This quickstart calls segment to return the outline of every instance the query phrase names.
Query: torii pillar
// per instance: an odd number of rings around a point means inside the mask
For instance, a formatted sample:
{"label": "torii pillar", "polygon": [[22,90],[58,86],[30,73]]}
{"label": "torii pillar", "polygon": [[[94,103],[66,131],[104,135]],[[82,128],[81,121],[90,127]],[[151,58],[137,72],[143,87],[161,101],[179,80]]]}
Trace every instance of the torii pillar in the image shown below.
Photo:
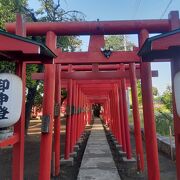
{"label": "torii pillar", "polygon": [[[178,56],[178,59],[176,59],[174,58],[171,62],[171,72],[172,84],[172,88],[173,94],[172,92],[173,98],[173,111],[174,125],[175,135],[176,153],[176,164],[177,180],[180,180],[180,118],[177,113],[177,110],[175,100],[174,82],[174,78],[176,74],[176,73],[180,71],[180,60]],[[174,30],[180,28],[179,13],[177,12],[172,12],[169,14],[169,18],[171,29],[172,30]]]}
{"label": "torii pillar", "polygon": [[[141,79],[142,93],[143,109],[144,123],[144,127],[146,142],[146,154],[147,158],[148,174],[148,180],[160,180],[160,173],[158,155],[158,151],[156,135],[156,129],[153,105],[152,83],[151,68],[151,67],[150,63],[145,62],[141,62]],[[145,41],[148,36],[148,31],[146,30],[142,30],[139,35],[139,46],[141,47]]]}
{"label": "torii pillar", "polygon": [[[54,64],[50,65],[45,65],[44,82],[44,90],[43,109],[43,113],[44,121],[49,121],[48,130],[47,134],[42,132],[41,136],[40,153],[40,168],[39,172],[40,172],[39,176],[39,180],[48,180],[50,179],[51,171],[51,166],[52,146],[52,132],[53,128],[54,110],[54,103],[55,95],[54,97],[55,87],[55,65]],[[56,36],[54,33],[54,32],[49,31],[46,36],[46,43],[48,47],[54,50],[56,49]]]}

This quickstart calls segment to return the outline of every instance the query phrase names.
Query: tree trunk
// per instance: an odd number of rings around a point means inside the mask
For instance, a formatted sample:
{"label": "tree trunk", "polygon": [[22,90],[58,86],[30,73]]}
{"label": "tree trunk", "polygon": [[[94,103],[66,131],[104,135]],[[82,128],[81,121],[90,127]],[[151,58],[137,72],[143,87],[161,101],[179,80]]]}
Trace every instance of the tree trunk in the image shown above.
{"label": "tree trunk", "polygon": [[[31,117],[31,113],[32,107],[34,103],[35,98],[37,90],[37,87],[39,83],[39,80],[37,80],[35,85],[33,87],[29,88],[28,89],[27,99],[26,103],[25,118],[25,131],[26,135],[28,130]],[[43,72],[43,67],[45,66],[41,65],[38,65],[38,71],[36,72]]]}
{"label": "tree trunk", "polygon": [[36,86],[32,88],[29,88],[28,91],[26,104],[25,117],[25,133],[27,134],[28,129],[30,120],[31,118],[31,114],[32,106],[33,106],[36,93],[38,83],[36,83]]}

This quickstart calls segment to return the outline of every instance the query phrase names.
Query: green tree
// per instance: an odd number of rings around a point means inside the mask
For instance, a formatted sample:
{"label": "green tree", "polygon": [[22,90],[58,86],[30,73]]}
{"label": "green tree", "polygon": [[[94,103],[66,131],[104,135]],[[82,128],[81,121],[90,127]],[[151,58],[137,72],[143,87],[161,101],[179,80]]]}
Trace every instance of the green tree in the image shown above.
{"label": "green tree", "polygon": [[169,135],[169,126],[171,126],[173,133],[174,131],[173,125],[172,106],[172,90],[171,86],[167,86],[166,90],[163,93],[159,98],[158,96],[159,105],[156,109],[156,126],[157,132],[161,134],[162,135]]}
{"label": "green tree", "polygon": [[[141,86],[141,82],[139,79],[137,82],[137,87],[138,99],[139,105],[143,106],[142,105],[142,93]],[[159,93],[157,88],[156,87],[152,87],[152,91],[154,98],[155,99],[158,95],[159,97]]]}
{"label": "green tree", "polygon": [[[27,0],[0,0],[0,29],[4,29],[4,26],[6,22],[14,22],[16,17],[15,11],[16,12],[20,11],[20,6],[22,6],[26,7],[27,5]],[[0,64],[0,72],[14,72],[15,70],[15,65],[14,63],[6,62],[8,61],[3,61],[3,59],[1,59]]]}
{"label": "green tree", "polygon": [[19,12],[21,8],[19,7],[23,6],[26,7],[27,5],[27,0],[0,0],[0,28],[4,29],[4,24],[7,22],[11,22],[15,21],[15,13],[13,12]]}
{"label": "green tree", "polygon": [[[29,18],[32,18],[29,20],[37,22],[40,21],[46,22],[45,21],[51,22],[70,21],[84,20],[84,16],[81,12],[75,11],[66,11],[61,7],[60,0],[56,1],[58,2],[56,3],[52,0],[38,0],[41,4],[41,6],[38,10],[34,12],[34,10],[23,7],[24,11]],[[42,101],[42,94],[38,89],[40,81],[36,81],[35,84],[31,79],[31,73],[34,72],[40,72],[44,71],[42,65],[37,66],[37,70],[33,64],[33,68],[31,67],[32,69],[36,69],[35,71],[33,70],[29,72],[31,72],[29,76],[30,78],[27,97],[26,108],[26,130],[28,129],[31,111],[33,104],[37,105],[38,106]],[[79,38],[75,36],[65,36],[61,37],[58,37],[57,44],[58,47],[62,48],[63,51],[74,51],[78,48],[79,48],[81,44],[81,40],[79,40]],[[36,40],[45,43],[45,37],[38,38],[36,37],[32,37]],[[63,102],[64,98],[62,98]]]}
{"label": "green tree", "polygon": [[142,105],[142,96],[141,85],[141,81],[139,79],[137,82],[137,91],[138,95],[137,93],[138,97],[138,102],[141,107]]}
{"label": "green tree", "polygon": [[106,36],[105,39],[105,47],[107,48],[111,48],[115,51],[129,50],[133,50],[132,49],[134,45],[134,44],[130,42],[126,36],[120,35],[109,35],[111,36]]}
{"label": "green tree", "polygon": [[153,96],[158,96],[159,94],[157,87],[152,87]]}
{"label": "green tree", "polygon": [[[57,22],[64,21],[75,21],[80,20],[78,21],[84,20],[85,17],[84,14],[78,11],[66,11],[61,7],[60,0],[56,3],[52,0],[39,0],[40,4],[41,2],[41,7],[36,11],[35,11],[27,6],[27,0],[11,0],[3,1],[5,0],[0,0],[0,27],[4,28],[4,24],[7,22],[11,22],[15,21],[15,12],[21,12],[25,15],[27,20],[36,22],[43,21]],[[34,72],[43,72],[43,68],[45,68],[41,65],[27,65],[27,72],[26,70],[27,76],[27,85],[26,108],[26,119],[25,123],[26,129],[27,130],[29,123],[31,111],[32,107],[34,103],[38,106],[42,101],[42,88],[38,88],[42,85],[41,81],[33,81],[31,78],[31,74]],[[79,48],[81,44],[81,40],[79,40],[79,38],[75,36],[71,36],[65,37],[66,36],[62,37],[58,37],[58,47],[61,47],[63,51],[74,51],[78,48]],[[1,72],[5,72],[14,71],[14,63],[11,63],[3,62],[1,60],[0,67]],[[40,41],[44,43],[45,43],[45,37],[31,37],[33,40]]]}
{"label": "green tree", "polygon": [[160,98],[160,100],[165,108],[166,109],[172,114],[172,90],[171,86],[167,86],[166,90],[165,90]]}

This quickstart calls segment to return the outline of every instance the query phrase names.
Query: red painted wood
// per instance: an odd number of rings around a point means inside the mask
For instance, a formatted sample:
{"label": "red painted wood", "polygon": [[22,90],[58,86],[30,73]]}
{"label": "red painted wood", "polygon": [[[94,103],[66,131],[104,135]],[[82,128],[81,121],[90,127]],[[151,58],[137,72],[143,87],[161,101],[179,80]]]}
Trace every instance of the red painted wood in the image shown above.
{"label": "red painted wood", "polygon": [[134,126],[134,130],[136,146],[136,153],[137,167],[138,171],[144,171],[144,156],[142,140],[141,129],[140,120],[139,107],[138,103],[137,86],[137,81],[135,73],[135,64],[130,64],[130,80],[131,84],[132,102],[133,114]]}
{"label": "red painted wood", "polygon": [[90,37],[88,49],[88,52],[99,52],[101,48],[103,48],[105,46],[105,42],[104,37],[103,35],[91,35]]}
{"label": "red painted wood", "polygon": [[[177,59],[173,59],[173,61],[171,61],[171,70],[172,84],[173,106],[173,112],[174,124],[175,136],[176,154],[176,166],[177,180],[180,180],[180,127],[180,118],[177,113],[175,100],[174,93],[174,77],[176,73],[180,71],[180,60],[178,57]],[[179,13],[175,12],[171,12],[169,16],[170,26],[171,24],[171,30],[172,30],[176,29],[180,27],[179,18]]]}
{"label": "red painted wood", "polygon": [[138,55],[137,56],[137,51],[120,51],[112,52],[110,58],[106,58],[100,51],[98,52],[66,52],[60,53],[58,54],[58,58],[56,58],[55,63],[66,64],[84,64],[101,63],[105,64],[114,63],[121,63],[140,62],[140,59]]}
{"label": "red painted wood", "polygon": [[[141,65],[141,81],[142,91],[143,109],[144,123],[144,127],[146,142],[146,154],[147,158],[148,174],[148,179],[151,180],[159,180],[160,178],[159,163],[158,156],[158,152],[156,134],[156,129],[154,115],[153,103],[152,86],[152,81],[150,73],[151,70],[150,63],[142,62]],[[139,41],[140,47],[141,47],[148,36],[148,32],[146,30],[142,30],[139,36]]]}
{"label": "red painted wood", "polygon": [[131,150],[130,135],[130,129],[128,119],[128,114],[127,103],[126,88],[125,84],[125,80],[123,80],[125,79],[121,80],[122,96],[123,103],[123,107],[124,123],[125,137],[126,145],[127,159],[131,159],[132,157]]}
{"label": "red painted wood", "polygon": [[[102,65],[98,65],[98,69],[101,70],[107,70],[105,71],[110,70],[115,70],[119,69],[119,64],[106,64]],[[78,71],[91,71],[92,69],[92,65],[73,65],[72,68],[73,70]],[[66,71],[68,70],[68,66],[67,65],[63,65],[62,67],[62,71]],[[129,69],[129,65],[127,63],[125,66],[126,71],[127,70]],[[139,69],[140,67],[140,65],[138,64],[136,64],[136,69]]]}
{"label": "red painted wood", "polygon": [[[54,104],[55,94],[54,95],[55,89],[55,65],[53,64],[51,65],[45,65],[44,84],[44,89],[43,108],[43,115],[49,115],[50,119],[49,128],[49,132],[47,133],[41,133],[40,153],[40,161],[39,176],[39,180],[49,180],[50,178],[51,170],[51,166],[52,146],[52,136],[53,136],[52,132],[53,128],[54,108]],[[52,32],[48,32],[46,36],[46,42],[47,46],[53,50],[56,48],[56,35]]]}
{"label": "red painted wood", "polygon": [[[69,79],[73,79],[72,78],[77,80],[81,80],[82,83],[84,79],[85,80],[113,80],[114,81],[121,78],[129,78],[129,70],[124,71],[126,72],[115,71],[99,72],[86,72],[82,71],[68,72],[63,72],[62,71],[61,76],[63,80]],[[32,79],[37,80],[43,80],[44,78],[44,73],[33,73],[32,75]],[[157,77],[158,75],[158,71],[152,71],[152,77]],[[140,70],[136,70],[136,75],[137,79],[140,79]],[[105,81],[101,82],[104,83],[104,82]],[[86,82],[88,81],[84,81]],[[100,83],[99,81],[98,83]]]}
{"label": "red painted wood", "polygon": [[152,42],[151,49],[152,50],[167,50],[170,48],[168,47],[180,46],[180,33],[176,33],[176,34],[168,36],[168,37],[161,38],[156,40]]}
{"label": "red painted wood", "polygon": [[40,50],[40,47],[38,45],[32,44],[18,40],[19,39],[15,39],[2,35],[0,35],[0,41],[4,43],[0,43],[0,50],[3,51],[13,51],[13,52],[17,51],[19,53],[23,52],[24,53],[29,54],[27,53],[32,54],[39,54]]}
{"label": "red painted wood", "polygon": [[5,147],[7,146],[17,144],[15,143],[19,142],[20,138],[19,140],[19,135],[18,134],[14,134],[14,135],[4,140],[0,140],[0,148]]}
{"label": "red painted wood", "polygon": [[[54,145],[55,161],[55,176],[58,176],[60,172],[60,124],[61,126],[60,119],[60,113],[59,114],[59,115],[54,117]],[[55,104],[60,106],[58,107],[60,108],[61,105],[61,97],[60,93],[61,87],[61,65],[56,65],[56,69],[55,86]],[[61,110],[59,108],[59,111]]]}
{"label": "red painted wood", "polygon": [[[71,128],[72,124],[72,118],[71,113],[68,114],[70,115],[67,116],[66,123],[66,131],[65,146],[65,152],[64,157],[65,159],[69,159],[70,155],[71,145],[71,134],[72,134],[71,130],[72,126]],[[70,112],[71,112],[72,102],[72,94],[73,88],[72,90],[73,83],[72,79],[69,79],[68,90],[67,100],[68,104],[67,102],[67,106],[69,110],[69,112]],[[73,71],[72,70],[72,66],[70,64],[69,66],[69,72]]]}
{"label": "red painted wood", "polygon": [[[47,34],[45,33],[49,31],[53,31],[58,35],[62,35],[60,36],[67,35],[100,35],[109,34],[107,35],[114,34],[135,34],[139,33],[142,29],[146,29],[151,33],[161,33],[169,31],[169,22],[166,18],[165,20],[130,20],[122,21],[108,21],[92,22],[48,22],[41,22],[35,23],[31,22],[26,24],[27,35],[34,36],[41,36]],[[15,27],[15,23],[7,23],[5,27],[8,32],[14,33]]]}
{"label": "red painted wood", "polygon": [[[71,149],[72,147],[71,151],[73,151],[74,147],[74,146],[76,143],[76,137],[77,127],[76,129],[77,125],[77,114],[75,114],[77,113],[73,114],[72,119],[73,126],[72,127],[72,131],[73,133],[72,138],[72,142]],[[77,85],[76,81],[74,81],[74,85],[72,86],[74,86],[73,90],[74,88],[73,95],[73,100],[72,104],[74,107],[76,111],[77,107]]]}
{"label": "red painted wood", "polygon": [[19,13],[16,13],[16,24],[15,31],[16,35],[17,35],[21,36],[26,37],[26,30],[25,23],[23,17],[23,15]]}
{"label": "red painted wood", "polygon": [[115,98],[117,110],[117,120],[118,134],[118,138],[117,138],[120,145],[122,145],[122,134],[121,129],[122,131],[121,124],[120,109],[120,108],[119,104],[120,106],[119,98],[120,100],[118,88],[118,84],[115,84]]}
{"label": "red painted wood", "polygon": [[15,124],[14,129],[14,134],[18,134],[19,136],[19,143],[18,141],[15,145],[14,143],[13,150],[12,167],[12,179],[15,180],[23,180],[24,178],[24,136],[25,130],[24,132],[25,126],[25,98],[26,80],[26,64],[21,62],[16,64],[16,73],[22,80],[23,86],[23,90],[22,107],[21,116],[18,122]]}

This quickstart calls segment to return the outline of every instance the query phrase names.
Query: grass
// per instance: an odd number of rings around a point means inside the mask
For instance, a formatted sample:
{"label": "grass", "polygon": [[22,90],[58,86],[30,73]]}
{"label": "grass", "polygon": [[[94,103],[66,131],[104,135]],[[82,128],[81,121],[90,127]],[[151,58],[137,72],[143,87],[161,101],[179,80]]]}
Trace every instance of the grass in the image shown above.
{"label": "grass", "polygon": [[[171,127],[172,131],[173,135],[174,134],[174,130],[173,119],[172,115],[167,111],[163,111],[163,112],[155,110],[155,114],[156,128],[156,132],[160,134],[161,135],[165,136],[169,136],[169,127]],[[144,122],[143,113],[142,109],[139,110],[140,116],[140,120],[141,128],[144,128]],[[132,108],[129,113],[129,125],[134,125],[133,119]]]}

